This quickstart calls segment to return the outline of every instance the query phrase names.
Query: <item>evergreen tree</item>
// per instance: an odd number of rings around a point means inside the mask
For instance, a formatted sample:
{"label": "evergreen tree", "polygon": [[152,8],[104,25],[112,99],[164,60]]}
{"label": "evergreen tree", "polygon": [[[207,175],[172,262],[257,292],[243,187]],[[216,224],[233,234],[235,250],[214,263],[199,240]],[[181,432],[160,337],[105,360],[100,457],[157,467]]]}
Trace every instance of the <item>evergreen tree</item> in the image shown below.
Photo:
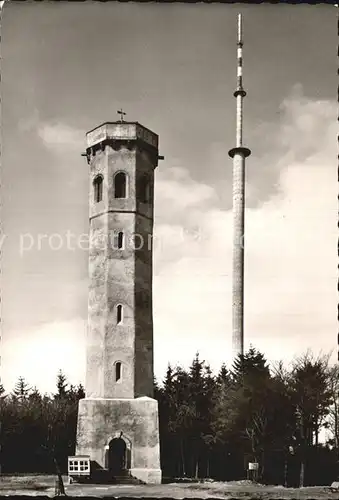
{"label": "evergreen tree", "polygon": [[27,399],[28,396],[30,392],[30,388],[24,377],[20,376],[17,381],[14,388],[13,392],[13,396],[22,402]]}
{"label": "evergreen tree", "polygon": [[33,403],[40,403],[42,402],[42,398],[41,394],[37,388],[35,386],[31,391],[28,397],[29,401]]}
{"label": "evergreen tree", "polygon": [[176,434],[179,444],[181,467],[178,469],[181,473],[184,476],[188,475],[187,469],[191,464],[188,463],[188,457],[189,433],[191,426],[191,421],[193,414],[192,401],[190,393],[190,388],[189,384],[190,380],[189,375],[185,370],[180,367],[176,367],[175,374],[173,378],[173,382],[172,393],[170,393],[170,400],[172,417],[170,423],[172,431]]}
{"label": "evergreen tree", "polygon": [[202,455],[205,459],[202,464],[203,467],[202,472],[202,476],[210,477],[211,471],[211,460],[216,442],[216,435],[213,430],[212,423],[216,388],[217,386],[216,379],[213,375],[209,365],[205,365],[203,374],[204,384],[204,397],[203,424],[201,436],[204,444],[202,448]]}
{"label": "evergreen tree", "polygon": [[233,378],[234,382],[242,385],[249,380],[254,378],[260,384],[261,381],[267,379],[270,375],[269,368],[266,360],[263,354],[255,349],[252,345],[247,353],[243,355],[238,355],[234,362],[231,374]]}
{"label": "evergreen tree", "polygon": [[333,446],[339,451],[339,365],[337,364],[329,368],[329,378],[328,389],[331,396],[331,403],[329,407],[329,414],[327,420],[325,424],[327,429],[331,432],[332,438],[329,439],[329,444]]}
{"label": "evergreen tree", "polygon": [[225,364],[223,363],[216,378],[216,383],[219,387],[223,385],[229,385],[230,383],[230,375]]}
{"label": "evergreen tree", "polygon": [[159,405],[159,425],[161,452],[161,462],[162,468],[168,476],[174,477],[180,474],[181,460],[178,435],[176,433],[176,422],[175,424],[177,405],[174,386],[174,371],[170,365],[168,366],[165,378],[161,387],[157,386],[155,393],[155,395]]}
{"label": "evergreen tree", "polygon": [[68,386],[67,379],[64,373],[60,370],[59,371],[57,375],[57,392],[55,396],[55,398],[64,398],[66,397],[68,393],[67,386]]}
{"label": "evergreen tree", "polygon": [[330,388],[330,373],[328,369],[328,357],[314,359],[312,353],[308,352],[294,362],[291,377],[291,388],[297,423],[296,428],[296,439],[299,446],[300,462],[300,487],[304,486],[305,471],[306,461],[309,450],[315,440],[316,447],[318,444],[319,431],[324,422],[325,418],[329,415],[330,407],[333,401]]}
{"label": "evergreen tree", "polygon": [[158,396],[160,391],[160,388],[155,376],[153,378],[153,389],[154,399],[158,400]]}
{"label": "evergreen tree", "polygon": [[208,423],[207,415],[209,410],[206,391],[206,382],[204,378],[204,374],[205,362],[199,359],[199,353],[196,353],[196,355],[189,370],[189,382],[190,404],[189,432],[190,442],[190,447],[194,456],[193,460],[194,464],[194,474],[195,478],[199,478],[199,468],[204,449],[204,445],[203,436],[208,429]]}
{"label": "evergreen tree", "polygon": [[83,385],[81,384],[79,384],[76,389],[77,397],[78,400],[85,398],[85,390]]}
{"label": "evergreen tree", "polygon": [[268,395],[270,379],[269,367],[263,354],[251,347],[247,353],[238,356],[234,362],[229,384],[224,370],[225,383],[223,389],[219,393],[219,398],[216,404],[214,426],[220,439],[234,448],[238,447],[243,451],[245,462],[254,461],[260,463],[260,477],[264,472],[264,460],[268,418]]}

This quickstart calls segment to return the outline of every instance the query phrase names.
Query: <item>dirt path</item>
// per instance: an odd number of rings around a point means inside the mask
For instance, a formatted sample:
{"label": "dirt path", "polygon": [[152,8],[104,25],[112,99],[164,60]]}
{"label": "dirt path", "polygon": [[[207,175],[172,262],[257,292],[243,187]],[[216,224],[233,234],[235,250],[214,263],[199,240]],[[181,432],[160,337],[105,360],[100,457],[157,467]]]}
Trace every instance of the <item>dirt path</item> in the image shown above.
{"label": "dirt path", "polygon": [[[331,499],[339,499],[339,492],[333,494],[328,487],[310,487],[299,489],[289,489],[281,487],[254,485],[245,481],[222,483],[215,482],[209,483],[177,483],[158,485],[118,485],[68,484],[68,478],[64,477],[66,493],[68,497],[107,497],[162,498],[179,500],[187,498],[204,499],[226,499],[233,498],[267,500],[272,499],[284,499],[288,500],[295,499],[301,500],[312,499],[320,500]],[[0,495],[10,496],[14,495],[45,496],[54,497],[55,476],[44,476],[32,475],[30,476],[1,476],[0,481]]]}

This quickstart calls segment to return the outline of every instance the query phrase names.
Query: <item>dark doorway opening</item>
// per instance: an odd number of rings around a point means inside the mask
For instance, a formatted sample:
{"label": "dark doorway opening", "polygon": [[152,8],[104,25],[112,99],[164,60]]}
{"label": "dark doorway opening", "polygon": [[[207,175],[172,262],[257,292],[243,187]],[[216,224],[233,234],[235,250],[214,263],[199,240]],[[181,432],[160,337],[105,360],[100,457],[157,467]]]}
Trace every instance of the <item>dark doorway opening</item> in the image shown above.
{"label": "dark doorway opening", "polygon": [[126,443],[122,437],[118,437],[111,440],[109,444],[108,455],[108,468],[111,476],[120,476],[126,469]]}

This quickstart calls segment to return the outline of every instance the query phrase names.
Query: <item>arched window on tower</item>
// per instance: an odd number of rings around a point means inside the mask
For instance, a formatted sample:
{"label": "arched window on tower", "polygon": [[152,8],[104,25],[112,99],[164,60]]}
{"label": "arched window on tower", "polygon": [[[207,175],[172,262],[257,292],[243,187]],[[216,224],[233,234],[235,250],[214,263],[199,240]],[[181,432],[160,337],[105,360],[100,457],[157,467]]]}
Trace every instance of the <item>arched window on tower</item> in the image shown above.
{"label": "arched window on tower", "polygon": [[116,362],[115,365],[115,381],[118,382],[121,380],[122,372],[122,363],[120,362]]}
{"label": "arched window on tower", "polygon": [[123,320],[123,307],[120,303],[118,306],[117,304],[116,312],[117,324],[121,324]]}
{"label": "arched window on tower", "polygon": [[127,177],[126,173],[122,172],[118,172],[114,177],[114,197],[117,198],[126,198],[127,196]]}
{"label": "arched window on tower", "polygon": [[149,176],[143,175],[145,176],[142,176],[139,182],[139,198],[142,203],[149,203],[151,200],[151,190],[150,181],[148,177]]}
{"label": "arched window on tower", "polygon": [[94,199],[95,203],[102,201],[103,187],[103,177],[100,175],[99,175],[94,179],[93,183],[94,191]]}

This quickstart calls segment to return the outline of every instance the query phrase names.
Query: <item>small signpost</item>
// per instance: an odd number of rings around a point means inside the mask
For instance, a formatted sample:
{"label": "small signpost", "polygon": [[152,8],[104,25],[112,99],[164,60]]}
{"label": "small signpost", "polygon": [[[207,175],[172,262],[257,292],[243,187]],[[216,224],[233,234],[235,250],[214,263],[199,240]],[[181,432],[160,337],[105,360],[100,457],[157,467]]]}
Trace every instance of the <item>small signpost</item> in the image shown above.
{"label": "small signpost", "polygon": [[255,462],[249,462],[248,465],[248,479],[253,481],[256,482],[257,482],[258,476],[259,464]]}

